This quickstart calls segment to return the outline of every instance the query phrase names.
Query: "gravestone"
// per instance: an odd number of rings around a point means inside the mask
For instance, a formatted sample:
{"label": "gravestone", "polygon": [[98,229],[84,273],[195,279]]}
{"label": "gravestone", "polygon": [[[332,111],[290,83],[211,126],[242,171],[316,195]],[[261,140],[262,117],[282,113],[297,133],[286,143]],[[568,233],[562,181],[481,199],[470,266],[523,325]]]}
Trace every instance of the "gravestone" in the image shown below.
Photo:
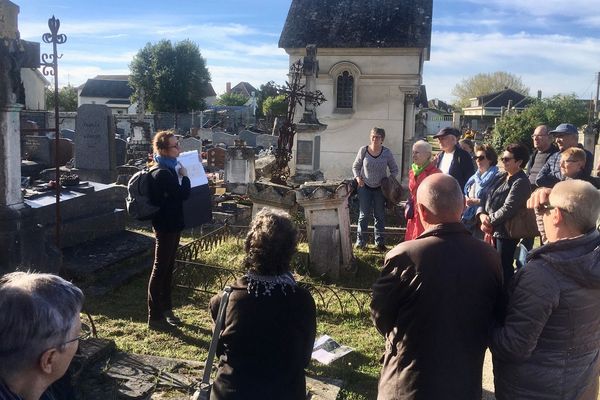
{"label": "gravestone", "polygon": [[52,159],[51,140],[45,136],[23,136],[21,142],[21,153],[23,159],[36,162],[48,166],[52,165]]}
{"label": "gravestone", "polygon": [[192,151],[198,151],[199,154],[202,150],[202,141],[195,138],[189,137],[181,140],[180,141],[180,150],[181,152]]}
{"label": "gravestone", "polygon": [[198,133],[199,139],[202,140],[211,140],[212,142],[213,136],[213,132],[211,129],[205,128],[199,128]]}
{"label": "gravestone", "polygon": [[255,147],[257,144],[257,138],[258,134],[255,133],[250,131],[244,130],[238,134],[239,138],[245,142],[247,146]]}
{"label": "gravestone", "polygon": [[238,139],[236,135],[233,135],[222,132],[214,132],[212,138],[212,142],[215,146],[222,143],[226,145],[224,146],[232,146],[236,143],[234,141]]}
{"label": "gravestone", "polygon": [[84,104],[78,108],[76,123],[75,158],[75,166],[77,169],[77,173],[83,180],[87,180],[104,183],[111,183],[115,181],[116,175],[115,130],[114,118],[109,108],[105,105],[91,104]]}
{"label": "gravestone", "polygon": [[115,138],[115,142],[116,162],[116,166],[123,165],[126,163],[127,159],[127,141],[120,138]]}
{"label": "gravestone", "polygon": [[227,153],[225,169],[225,179],[228,192],[242,195],[247,193],[247,185],[255,181],[255,153],[253,147],[248,147],[241,145],[227,148]]}
{"label": "gravestone", "polygon": [[[63,166],[67,164],[73,157],[74,153],[74,143],[70,139],[66,139],[60,138],[59,141],[59,146],[58,165]],[[55,156],[55,138],[50,141],[51,145],[51,165],[54,166],[56,165]]]}
{"label": "gravestone", "polygon": [[276,146],[278,138],[277,136],[266,134],[261,134],[256,137],[256,146],[264,149],[268,149],[272,146]]}
{"label": "gravestone", "polygon": [[210,171],[223,170],[225,167],[226,150],[220,147],[216,147],[207,150],[207,166]]}

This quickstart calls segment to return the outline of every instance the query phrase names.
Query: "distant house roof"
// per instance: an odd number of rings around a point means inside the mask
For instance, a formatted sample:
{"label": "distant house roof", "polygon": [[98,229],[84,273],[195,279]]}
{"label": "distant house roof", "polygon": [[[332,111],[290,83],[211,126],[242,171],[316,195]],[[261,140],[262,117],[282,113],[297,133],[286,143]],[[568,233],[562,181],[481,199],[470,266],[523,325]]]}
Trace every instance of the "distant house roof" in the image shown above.
{"label": "distant house roof", "polygon": [[92,79],[109,80],[123,80],[128,81],[129,77],[129,75],[98,75]]}
{"label": "distant house roof", "polygon": [[436,98],[428,101],[428,107],[429,109],[441,111],[447,113],[452,113],[453,111],[453,107],[445,102],[440,100]]}
{"label": "distant house roof", "polygon": [[109,79],[102,77],[104,78],[98,78],[88,79],[82,87],[80,94],[81,97],[100,97],[116,99],[129,99],[133,92],[133,90],[129,85],[127,79]]}
{"label": "distant house roof", "polygon": [[129,105],[130,103],[131,102],[127,99],[113,99],[108,101],[104,104],[121,105]]}
{"label": "distant house roof", "polygon": [[310,44],[315,44],[320,48],[396,48],[400,47],[419,48],[430,48],[432,19],[432,0],[293,0],[279,41],[280,48],[303,48]]}
{"label": "distant house roof", "polygon": [[508,88],[501,91],[479,96],[471,100],[477,99],[476,104],[472,103],[472,107],[476,107],[480,106],[487,107],[495,107],[499,108],[508,106],[510,100],[512,107],[519,107],[523,108],[529,104],[534,100],[527,96]]}
{"label": "distant house roof", "polygon": [[248,97],[251,97],[253,90],[256,94],[258,92],[250,83],[246,82],[240,82],[230,90],[233,93],[241,94]]}

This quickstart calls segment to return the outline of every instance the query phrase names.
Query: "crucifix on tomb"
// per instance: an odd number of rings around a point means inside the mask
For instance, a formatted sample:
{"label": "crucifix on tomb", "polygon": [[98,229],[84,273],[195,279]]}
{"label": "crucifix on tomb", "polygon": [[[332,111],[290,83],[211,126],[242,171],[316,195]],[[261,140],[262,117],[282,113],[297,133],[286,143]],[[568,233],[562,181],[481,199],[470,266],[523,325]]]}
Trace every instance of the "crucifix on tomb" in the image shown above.
{"label": "crucifix on tomb", "polygon": [[[316,59],[316,46],[312,45],[307,46],[307,56],[291,65],[289,72],[290,79],[285,86],[280,88],[280,93],[283,94],[288,102],[288,108],[285,119],[279,130],[279,136],[277,149],[275,151],[275,164],[272,175],[271,182],[284,185],[287,185],[287,180],[290,176],[289,163],[292,157],[292,150],[294,138],[296,131],[296,125],[293,121],[297,105],[305,106],[304,116],[311,118],[311,122],[304,121],[304,117],[301,123],[309,123],[320,124],[316,118],[315,108],[321,104],[326,100],[322,92],[314,89],[317,85],[315,80],[318,69],[318,63]],[[301,84],[302,75],[306,76],[306,84]]]}

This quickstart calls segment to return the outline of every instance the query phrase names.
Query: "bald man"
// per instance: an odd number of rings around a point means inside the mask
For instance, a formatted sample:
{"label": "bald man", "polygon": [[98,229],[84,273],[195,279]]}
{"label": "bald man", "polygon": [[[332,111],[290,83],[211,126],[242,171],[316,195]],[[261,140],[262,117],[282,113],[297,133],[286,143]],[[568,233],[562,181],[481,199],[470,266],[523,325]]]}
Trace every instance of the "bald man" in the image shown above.
{"label": "bald man", "polygon": [[497,252],[490,246],[472,237],[460,221],[464,205],[464,198],[458,182],[449,175],[435,174],[426,178],[418,188],[416,204],[425,232],[416,239],[399,244],[386,255],[381,277],[374,283],[371,310],[372,320],[380,333],[385,337],[386,346],[378,393],[378,400],[442,399],[481,400],[482,368],[490,328],[501,313],[502,280],[501,265]]}

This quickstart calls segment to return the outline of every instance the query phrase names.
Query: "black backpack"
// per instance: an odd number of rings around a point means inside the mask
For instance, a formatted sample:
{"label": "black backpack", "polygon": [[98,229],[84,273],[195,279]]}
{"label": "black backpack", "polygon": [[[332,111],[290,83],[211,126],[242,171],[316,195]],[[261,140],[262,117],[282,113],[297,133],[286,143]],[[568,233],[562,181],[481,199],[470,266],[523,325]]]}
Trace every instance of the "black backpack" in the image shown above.
{"label": "black backpack", "polygon": [[129,215],[134,218],[140,220],[148,220],[152,218],[160,208],[152,203],[150,197],[150,187],[152,178],[152,172],[159,168],[157,167],[148,168],[146,167],[133,175],[128,182],[127,188],[128,194],[126,201],[126,208]]}

